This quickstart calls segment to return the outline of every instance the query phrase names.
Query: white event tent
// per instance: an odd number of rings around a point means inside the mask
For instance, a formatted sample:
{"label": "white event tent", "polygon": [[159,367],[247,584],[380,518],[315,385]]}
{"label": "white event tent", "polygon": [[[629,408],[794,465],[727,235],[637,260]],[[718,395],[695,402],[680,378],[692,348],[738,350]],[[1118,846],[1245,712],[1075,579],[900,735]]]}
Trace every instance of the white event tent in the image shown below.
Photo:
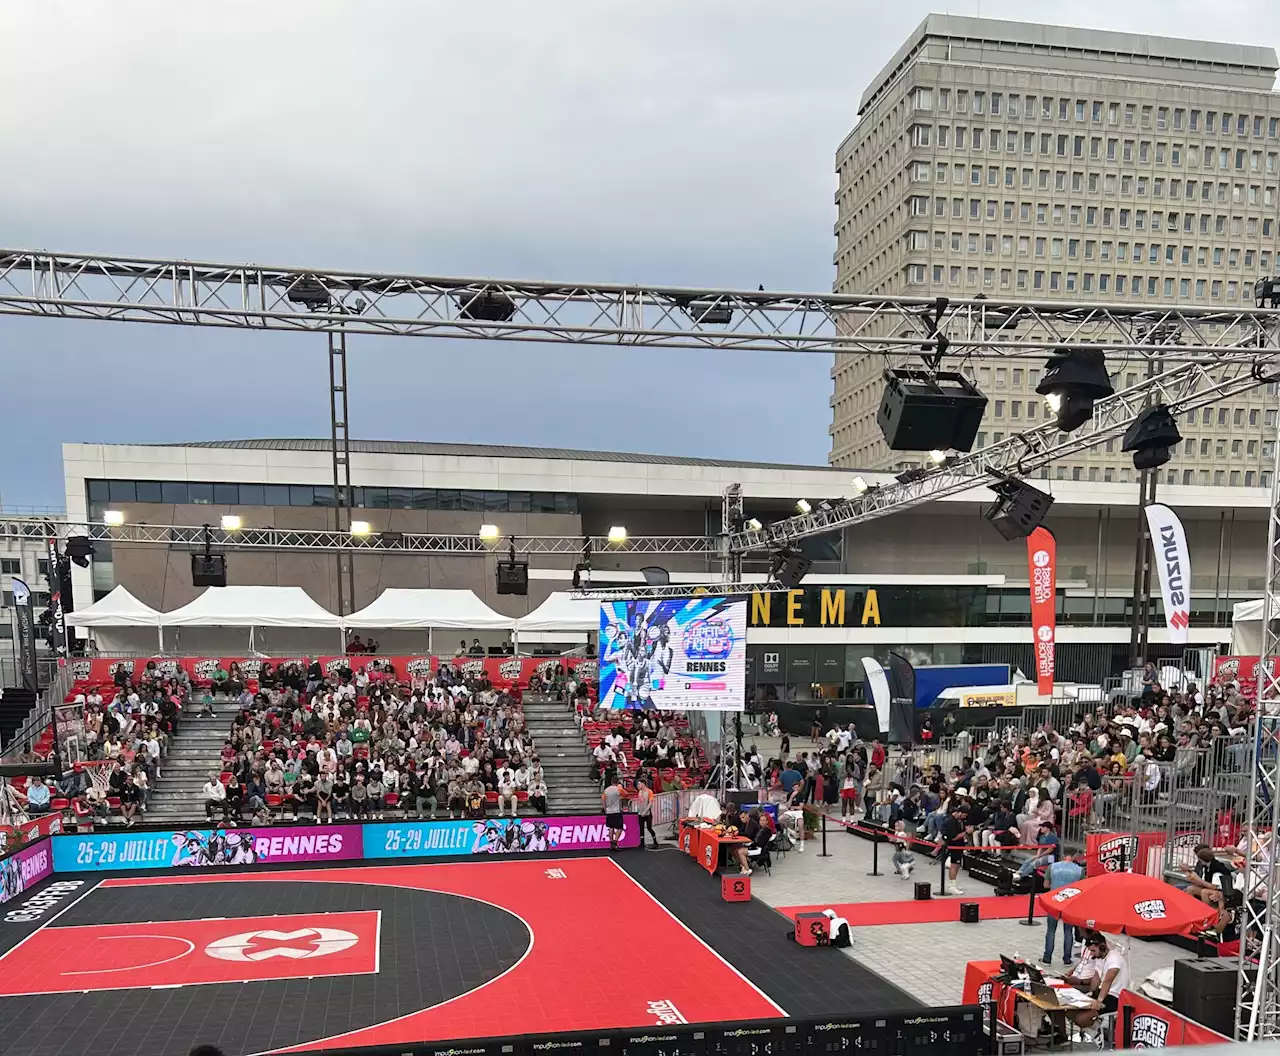
{"label": "white event tent", "polygon": [[[1261,654],[1262,640],[1262,618],[1266,600],[1264,598],[1236,603],[1233,607],[1231,654],[1238,656],[1257,656]],[[1273,608],[1272,619],[1280,617],[1280,610]]]}
{"label": "white event tent", "polygon": [[269,629],[273,652],[315,652],[314,629],[329,628],[336,632],[336,647],[339,652],[346,646],[342,634],[343,619],[320,606],[299,586],[230,586],[208,588],[188,605],[161,615],[161,626],[187,632],[188,647],[198,652],[228,653],[244,646],[243,628],[248,630],[248,648],[251,652],[263,644],[257,640],[257,631]]}
{"label": "white event tent", "polygon": [[122,585],[118,585],[106,596],[88,607],[67,614],[66,622],[69,626],[87,629],[100,652],[150,652],[155,641],[163,652],[162,614],[136,598]]}
{"label": "white event tent", "polygon": [[[420,645],[401,632],[427,632],[426,652],[432,652],[432,631],[439,630],[486,631],[485,638],[494,638],[493,632],[511,632],[516,625],[516,620],[492,610],[469,589],[427,589],[387,588],[368,606],[344,618],[343,623],[351,631],[366,629],[379,631],[380,653],[421,652]],[[381,632],[390,632],[392,640],[384,640]],[[502,641],[508,636],[504,633],[499,636]]]}
{"label": "white event tent", "polygon": [[588,632],[599,631],[600,605],[598,601],[574,598],[569,592],[553,592],[533,611],[516,621],[516,627],[519,637],[526,642],[549,642],[582,644],[588,642]]}

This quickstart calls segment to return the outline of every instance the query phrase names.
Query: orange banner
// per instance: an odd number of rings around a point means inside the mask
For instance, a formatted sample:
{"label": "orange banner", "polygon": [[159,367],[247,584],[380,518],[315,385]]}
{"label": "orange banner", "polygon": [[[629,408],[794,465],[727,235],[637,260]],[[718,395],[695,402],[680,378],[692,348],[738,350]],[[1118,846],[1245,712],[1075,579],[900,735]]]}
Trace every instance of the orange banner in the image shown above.
{"label": "orange banner", "polygon": [[1037,527],[1027,538],[1027,547],[1031,603],[1031,620],[1034,638],[1036,676],[1038,692],[1041,696],[1051,696],[1053,692],[1056,625],[1056,538],[1047,528]]}

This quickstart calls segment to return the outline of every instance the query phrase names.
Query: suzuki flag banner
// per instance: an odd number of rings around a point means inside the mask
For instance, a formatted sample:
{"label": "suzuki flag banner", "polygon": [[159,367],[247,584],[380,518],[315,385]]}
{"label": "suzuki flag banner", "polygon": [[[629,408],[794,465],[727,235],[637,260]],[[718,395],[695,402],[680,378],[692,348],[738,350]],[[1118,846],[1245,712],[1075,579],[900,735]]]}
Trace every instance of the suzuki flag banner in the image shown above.
{"label": "suzuki flag banner", "polygon": [[718,710],[743,711],[745,700],[747,603],[745,599],[706,595],[691,598],[602,602],[599,641],[600,707],[615,709]]}
{"label": "suzuki flag banner", "polygon": [[1169,638],[1171,644],[1187,644],[1189,635],[1189,594],[1191,575],[1188,550],[1184,528],[1179,518],[1169,507],[1161,504],[1149,504],[1145,509],[1158,571]]}
{"label": "suzuki flag banner", "polygon": [[1052,696],[1054,685],[1056,618],[1056,538],[1047,528],[1037,527],[1027,538],[1027,546],[1031,604],[1031,620],[1034,638],[1036,680],[1038,693],[1042,696]]}

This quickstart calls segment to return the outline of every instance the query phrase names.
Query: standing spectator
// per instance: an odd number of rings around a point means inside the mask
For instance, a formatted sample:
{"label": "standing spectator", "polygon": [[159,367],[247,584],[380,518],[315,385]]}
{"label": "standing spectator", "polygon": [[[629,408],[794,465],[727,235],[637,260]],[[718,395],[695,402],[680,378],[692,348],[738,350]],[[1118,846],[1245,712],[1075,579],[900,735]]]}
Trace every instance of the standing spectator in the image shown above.
{"label": "standing spectator", "polygon": [[623,836],[625,829],[622,804],[623,798],[623,791],[615,777],[604,789],[601,796],[610,842],[610,849],[616,851],[619,839]]}
{"label": "standing spectator", "polygon": [[646,777],[642,775],[637,779],[637,794],[635,810],[639,820],[640,832],[640,847],[645,847],[644,837],[647,830],[652,840],[652,846],[656,850],[659,846],[652,823],[653,792]]}
{"label": "standing spectator", "polygon": [[[1075,883],[1084,878],[1085,871],[1079,860],[1070,858],[1048,864],[1045,874],[1048,891],[1052,891]],[[1044,954],[1041,962],[1047,966],[1052,963],[1052,956],[1059,919],[1049,914],[1046,918],[1046,930]],[[1071,924],[1063,922],[1063,965],[1070,966],[1073,962],[1074,930]]]}
{"label": "standing spectator", "polygon": [[215,810],[221,812],[224,822],[227,816],[226,791],[219,778],[219,773],[212,773],[209,780],[203,787],[203,792],[205,799],[205,807],[207,819],[212,823]]}

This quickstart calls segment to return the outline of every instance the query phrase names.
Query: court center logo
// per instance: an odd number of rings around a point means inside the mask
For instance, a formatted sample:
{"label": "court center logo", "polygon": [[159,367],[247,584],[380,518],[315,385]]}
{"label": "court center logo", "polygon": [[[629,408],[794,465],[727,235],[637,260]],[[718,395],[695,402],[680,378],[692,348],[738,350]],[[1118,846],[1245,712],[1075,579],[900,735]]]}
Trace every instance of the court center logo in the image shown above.
{"label": "court center logo", "polygon": [[293,931],[264,930],[240,933],[214,941],[205,947],[205,954],[216,959],[240,962],[257,962],[278,957],[298,960],[316,958],[342,952],[356,945],[359,940],[357,935],[344,930],[327,928],[304,928]]}

